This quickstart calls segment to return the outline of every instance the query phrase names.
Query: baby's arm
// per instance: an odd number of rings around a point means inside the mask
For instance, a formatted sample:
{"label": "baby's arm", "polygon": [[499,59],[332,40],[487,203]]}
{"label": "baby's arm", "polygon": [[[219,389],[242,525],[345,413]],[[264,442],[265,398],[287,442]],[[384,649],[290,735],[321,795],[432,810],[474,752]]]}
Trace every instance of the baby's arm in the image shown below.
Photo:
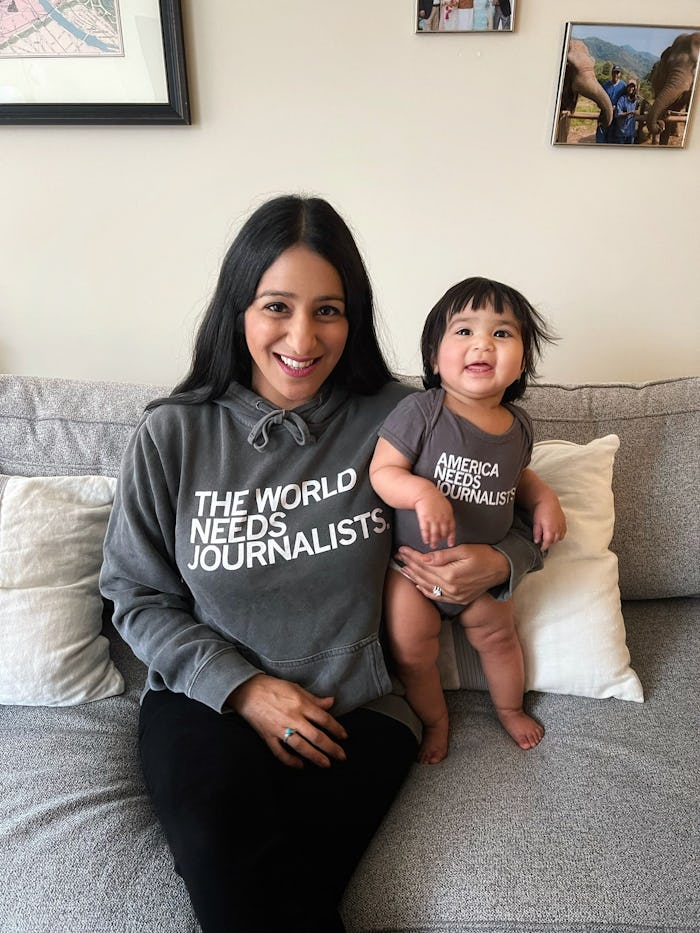
{"label": "baby's arm", "polygon": [[414,475],[409,461],[387,439],[379,438],[369,470],[370,481],[375,491],[387,504],[397,509],[415,510],[423,542],[431,548],[436,548],[443,539],[450,548],[455,545],[455,522],[451,504],[430,480]]}
{"label": "baby's arm", "polygon": [[548,550],[551,545],[564,538],[566,534],[566,519],[558,498],[554,490],[542,481],[533,470],[526,468],[522,474],[516,490],[516,502],[532,513],[534,542],[540,546],[542,550]]}

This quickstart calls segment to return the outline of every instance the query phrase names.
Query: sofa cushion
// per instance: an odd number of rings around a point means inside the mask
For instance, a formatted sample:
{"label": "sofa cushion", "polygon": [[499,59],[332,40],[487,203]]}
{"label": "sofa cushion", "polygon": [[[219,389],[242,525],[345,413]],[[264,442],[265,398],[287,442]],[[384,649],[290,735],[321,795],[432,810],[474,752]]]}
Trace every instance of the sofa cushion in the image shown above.
{"label": "sofa cushion", "polygon": [[[568,531],[565,539],[552,547],[541,571],[529,575],[516,590],[512,601],[525,661],[526,689],[601,698],[610,697],[641,702],[644,696],[639,679],[630,666],[618,585],[617,559],[609,549],[614,523],[614,511],[611,487],[613,464],[619,441],[615,434],[581,445],[560,441],[546,441],[535,444],[531,467],[557,492],[567,518]],[[439,661],[444,688],[461,687],[483,689],[487,688],[477,656],[467,642],[458,621],[443,621]]]}
{"label": "sofa cushion", "polygon": [[700,540],[700,511],[697,506],[700,483],[700,379],[688,377],[634,385],[544,385],[531,387],[522,403],[534,421],[535,440],[562,439],[581,444],[610,433],[620,437],[620,449],[616,458],[613,486],[616,508],[616,525],[611,547],[618,557],[622,599],[641,599],[700,594],[700,564],[697,545]]}
{"label": "sofa cushion", "polygon": [[501,728],[487,695],[474,691],[452,691],[446,696],[452,725],[450,754],[439,766],[415,765],[397,800],[371,844],[345,896],[345,917],[349,933],[401,931],[444,933],[697,933],[699,919],[697,785],[699,767],[697,674],[700,645],[700,602],[690,599],[624,603],[631,656],[647,692],[644,705],[545,693],[532,695],[530,710],[547,729],[543,740],[535,749],[523,752]]}
{"label": "sofa cushion", "polygon": [[123,694],[75,707],[0,706],[0,878],[0,930],[6,933],[195,933],[201,929],[194,918],[185,886],[173,868],[173,860],[144,786],[139,760],[137,735],[140,697],[145,679],[145,668],[108,624],[102,632],[110,642],[112,655],[127,684]]}
{"label": "sofa cushion", "polygon": [[97,584],[102,558],[102,546],[115,488],[115,479],[101,476],[55,477],[0,477],[0,703],[51,706],[79,704],[117,694],[124,688],[123,679],[110,659],[107,640],[102,636],[102,602]]}

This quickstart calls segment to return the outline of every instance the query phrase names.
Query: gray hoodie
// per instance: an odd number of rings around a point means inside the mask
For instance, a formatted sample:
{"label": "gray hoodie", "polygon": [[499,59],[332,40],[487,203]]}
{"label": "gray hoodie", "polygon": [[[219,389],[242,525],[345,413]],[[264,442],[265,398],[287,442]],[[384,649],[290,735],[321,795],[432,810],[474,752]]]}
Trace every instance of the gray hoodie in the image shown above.
{"label": "gray hoodie", "polygon": [[[325,390],[320,397],[294,410],[284,412],[236,383],[218,401],[195,405],[163,404],[143,417],[124,453],[114,506],[105,540],[101,587],[104,595],[115,603],[114,622],[118,631],[148,668],[147,687],[182,692],[220,712],[232,690],[260,671],[298,683],[316,695],[335,697],[334,715],[369,703],[415,727],[416,721],[404,700],[394,697],[379,638],[383,581],[392,546],[391,512],[373,492],[368,479],[368,467],[383,418],[410,389],[394,382],[373,396],[357,396],[340,389]],[[517,575],[530,568],[529,549],[514,541],[515,556],[504,547]]]}

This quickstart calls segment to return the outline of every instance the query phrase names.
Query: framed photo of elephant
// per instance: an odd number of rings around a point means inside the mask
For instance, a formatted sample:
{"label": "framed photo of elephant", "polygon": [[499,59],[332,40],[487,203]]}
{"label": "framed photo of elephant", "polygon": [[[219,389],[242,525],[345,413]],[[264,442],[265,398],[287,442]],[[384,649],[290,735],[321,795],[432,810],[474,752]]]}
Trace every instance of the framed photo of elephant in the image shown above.
{"label": "framed photo of elephant", "polygon": [[631,145],[660,148],[684,148],[693,104],[700,44],[700,26],[674,27],[669,26],[579,23],[568,23],[564,41],[552,138],[554,145]]}
{"label": "framed photo of elephant", "polygon": [[422,35],[434,33],[443,34],[451,33],[494,32],[513,32],[516,0],[417,0],[414,11],[415,33]]}

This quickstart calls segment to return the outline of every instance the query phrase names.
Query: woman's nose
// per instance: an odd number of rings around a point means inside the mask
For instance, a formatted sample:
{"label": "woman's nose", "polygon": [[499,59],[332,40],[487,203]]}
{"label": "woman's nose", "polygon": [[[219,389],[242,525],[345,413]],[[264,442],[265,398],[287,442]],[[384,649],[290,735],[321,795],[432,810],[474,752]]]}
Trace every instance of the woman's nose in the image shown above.
{"label": "woman's nose", "polygon": [[287,332],[287,339],[290,350],[293,350],[295,354],[301,357],[312,356],[317,343],[316,326],[316,322],[313,316],[305,314],[295,314],[290,321],[290,326]]}

